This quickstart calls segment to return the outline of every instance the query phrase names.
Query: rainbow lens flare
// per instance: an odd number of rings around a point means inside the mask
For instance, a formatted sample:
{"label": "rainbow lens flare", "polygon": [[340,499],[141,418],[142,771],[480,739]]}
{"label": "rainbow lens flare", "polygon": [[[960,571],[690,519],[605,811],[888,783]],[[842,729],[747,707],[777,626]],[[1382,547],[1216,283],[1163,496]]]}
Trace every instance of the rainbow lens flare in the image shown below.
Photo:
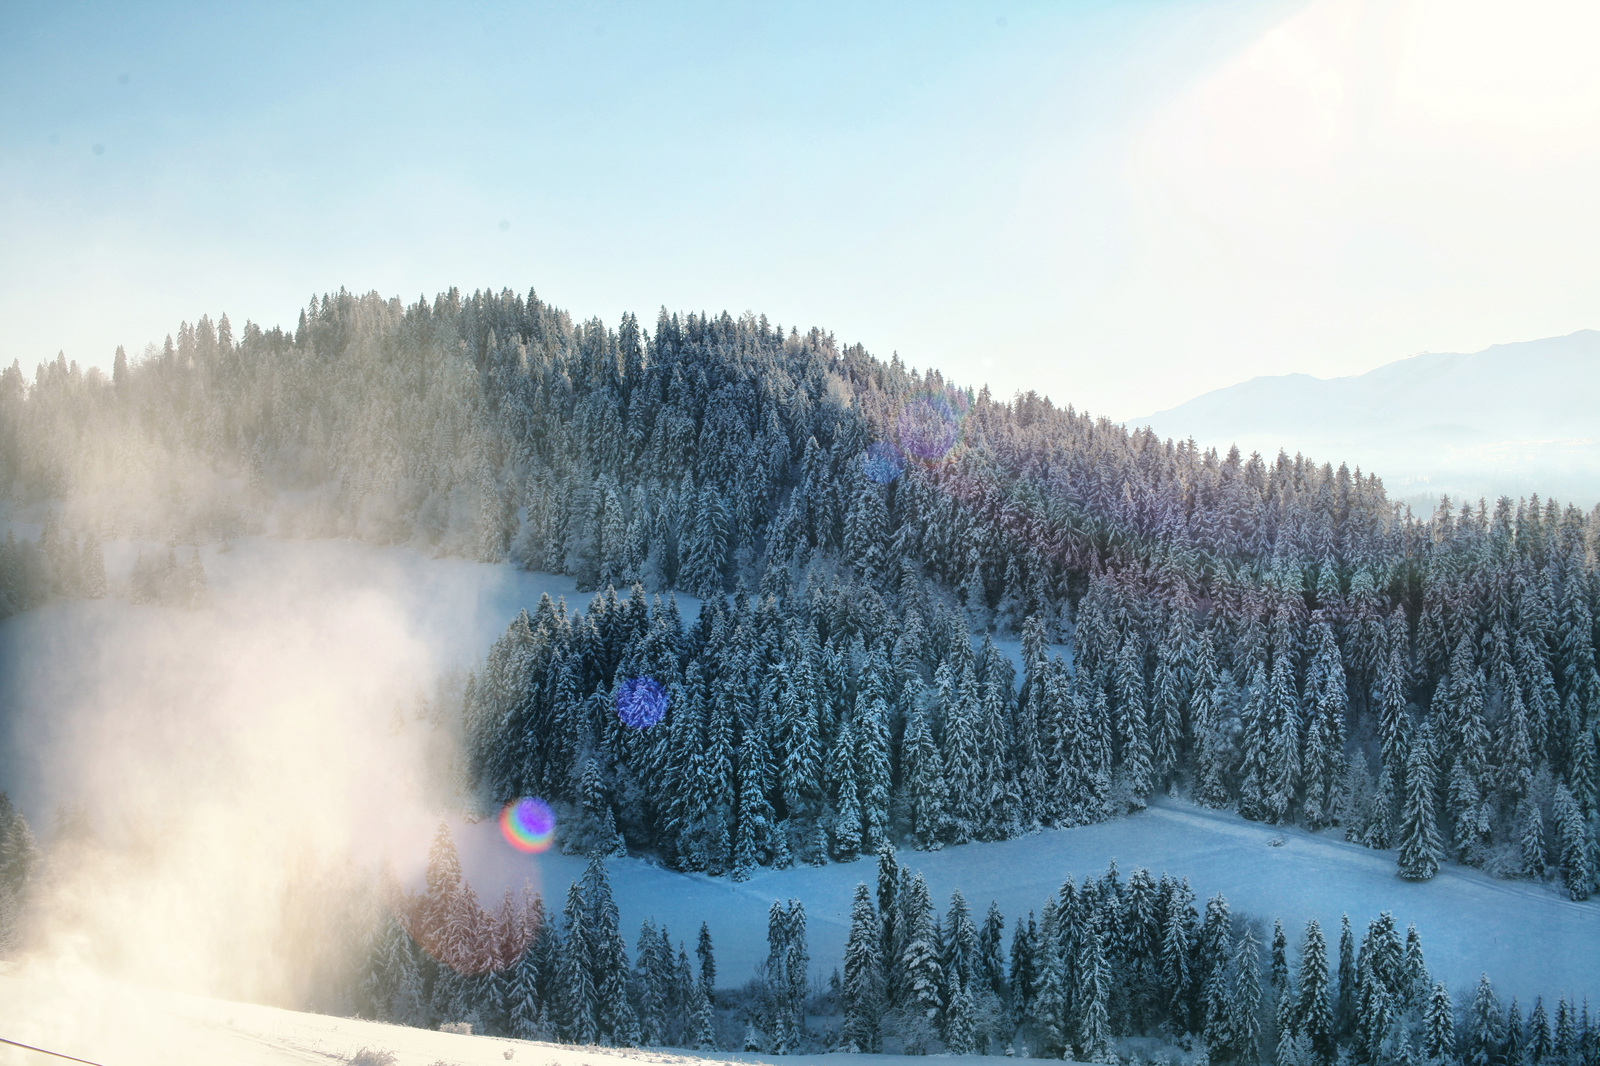
{"label": "rainbow lens flare", "polygon": [[968,413],[969,403],[964,393],[951,387],[939,392],[915,398],[902,407],[895,421],[895,431],[900,450],[906,456],[924,463],[938,463],[947,458],[961,440],[963,423]]}
{"label": "rainbow lens flare", "polygon": [[905,468],[905,460],[900,451],[894,444],[884,441],[877,441],[869,445],[863,457],[863,473],[870,479],[880,484],[888,484],[898,478]]}
{"label": "rainbow lens flare", "polygon": [[499,816],[499,823],[502,834],[511,846],[524,853],[541,853],[549,849],[554,839],[555,817],[551,809],[544,801],[531,797],[525,797],[504,806]]}
{"label": "rainbow lens flare", "polygon": [[659,723],[667,712],[669,696],[665,689],[652,677],[642,676],[626,680],[617,689],[615,700],[618,717],[626,725],[637,730],[647,729]]}

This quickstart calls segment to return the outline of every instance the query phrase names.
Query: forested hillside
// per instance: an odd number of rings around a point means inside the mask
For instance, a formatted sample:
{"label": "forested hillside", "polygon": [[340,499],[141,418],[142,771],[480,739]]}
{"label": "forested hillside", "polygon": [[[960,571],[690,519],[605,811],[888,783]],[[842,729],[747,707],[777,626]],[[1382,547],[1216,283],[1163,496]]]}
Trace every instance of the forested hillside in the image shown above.
{"label": "forested hillside", "polygon": [[[28,383],[15,365],[0,376],[0,486],[18,514],[52,510],[83,538],[128,531],[184,543],[263,527],[285,535],[359,537],[571,574],[600,594],[583,614],[549,603],[514,621],[475,680],[465,708],[470,769],[486,803],[539,794],[563,810],[567,846],[651,849],[679,867],[737,874],[758,864],[846,859],[898,840],[931,847],[1104,818],[1169,788],[1264,821],[1330,826],[1375,847],[1398,847],[1402,874],[1426,879],[1446,857],[1512,876],[1555,877],[1575,899],[1594,889],[1600,516],[1535,498],[1439,507],[1424,520],[1391,506],[1377,477],[1301,458],[1224,455],[1122,429],[1029,394],[1008,402],[763,319],[660,314],[654,327],[573,322],[532,295],[451,293],[411,305],[343,292],[312,301],[293,333],[205,320],[105,375],[54,362]],[[619,689],[648,677],[666,694],[661,721],[630,729],[615,712]],[[679,618],[668,589],[708,598],[698,619]],[[1020,635],[1021,669],[982,635]],[[636,583],[663,596],[618,600],[603,591]]]}

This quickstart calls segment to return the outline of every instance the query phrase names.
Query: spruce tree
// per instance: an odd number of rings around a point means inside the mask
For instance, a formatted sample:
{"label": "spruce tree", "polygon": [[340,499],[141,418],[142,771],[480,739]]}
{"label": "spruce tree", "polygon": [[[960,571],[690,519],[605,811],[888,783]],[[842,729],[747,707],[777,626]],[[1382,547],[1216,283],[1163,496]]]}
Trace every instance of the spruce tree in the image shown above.
{"label": "spruce tree", "polygon": [[1066,968],[1061,955],[1059,912],[1058,901],[1053,897],[1046,903],[1041,915],[1036,961],[1037,976],[1030,1021],[1038,1042],[1037,1050],[1045,1057],[1060,1057],[1064,1052],[1070,1035],[1064,1029],[1067,1013]]}
{"label": "spruce tree", "polygon": [[666,1020],[667,990],[659,957],[659,945],[654,926],[647,919],[642,925],[637,945],[636,962],[637,1017],[639,1026],[640,1043],[647,1046],[657,1046],[666,1043]]}
{"label": "spruce tree", "polygon": [[1503,1046],[1499,1009],[1493,989],[1486,974],[1481,974],[1470,1010],[1463,1060],[1466,1066],[1494,1066],[1501,1061]]}
{"label": "spruce tree", "polygon": [[1522,1018],[1516,997],[1513,995],[1507,1014],[1505,1025],[1504,1059],[1506,1066],[1525,1066],[1524,1045],[1525,1041]]}
{"label": "spruce tree", "polygon": [[1592,831],[1583,818],[1577,803],[1565,784],[1558,783],[1555,790],[1552,812],[1557,834],[1560,871],[1570,898],[1577,902],[1588,899],[1594,879],[1592,860],[1593,843]]}
{"label": "spruce tree", "polygon": [[880,1023],[885,1006],[879,920],[870,891],[864,883],[858,883],[852,906],[852,926],[845,950],[842,992],[844,1019],[841,1039],[845,1050],[861,1053],[881,1051]]}
{"label": "spruce tree", "polygon": [[891,789],[891,761],[888,704],[881,698],[874,698],[868,704],[858,720],[859,728],[856,764],[858,775],[862,824],[861,849],[876,851],[889,840],[889,808]]}
{"label": "spruce tree", "polygon": [[1529,1013],[1526,1044],[1529,1063],[1539,1064],[1545,1062],[1551,1055],[1553,1047],[1548,1017],[1542,1001],[1542,996],[1537,996],[1533,1008]]}
{"label": "spruce tree", "polygon": [[1006,982],[1006,964],[1003,939],[1004,929],[1004,919],[996,903],[992,901],[987,911],[984,923],[978,935],[978,974],[983,988],[998,999],[1004,999],[1007,991]]}
{"label": "spruce tree", "polygon": [[1315,1061],[1325,1066],[1332,1062],[1334,1051],[1334,1018],[1332,998],[1330,994],[1326,943],[1319,924],[1314,918],[1307,923],[1298,976],[1298,1004],[1295,1013],[1296,1029],[1305,1036]]}
{"label": "spruce tree", "polygon": [[1263,662],[1256,661],[1248,688],[1248,694],[1241,712],[1243,723],[1243,757],[1239,790],[1239,811],[1244,817],[1255,820],[1267,818],[1269,813],[1267,797],[1272,726],[1269,709],[1267,674]]}
{"label": "spruce tree", "polygon": [[1455,1027],[1453,1005],[1443,982],[1436,983],[1424,1009],[1423,1026],[1423,1051],[1431,1063],[1442,1064],[1450,1062],[1455,1053]]}
{"label": "spruce tree", "polygon": [[586,905],[579,883],[574,881],[569,890],[563,917],[565,925],[561,942],[561,975],[562,1005],[560,1015],[561,1035],[565,1041],[578,1044],[595,1044],[598,1038],[598,993],[593,982],[592,949],[587,929]]}
{"label": "spruce tree", "polygon": [[912,836],[920,849],[936,849],[942,846],[945,835],[945,813],[947,798],[943,760],[934,740],[926,709],[918,705],[909,710],[904,740],[901,746],[905,797],[911,818]]}
{"label": "spruce tree", "polygon": [[1267,742],[1268,746],[1265,787],[1263,791],[1262,808],[1266,821],[1277,822],[1288,820],[1301,782],[1301,709],[1295,690],[1293,671],[1287,655],[1280,655],[1274,663],[1267,700],[1270,729]]}
{"label": "spruce tree", "polygon": [[1109,1004],[1112,980],[1099,931],[1092,923],[1085,931],[1077,967],[1079,986],[1075,998],[1079,1006],[1079,1022],[1075,1042],[1080,1055],[1089,1062],[1104,1062],[1110,1035]]}
{"label": "spruce tree", "polygon": [[707,923],[702,922],[698,935],[696,951],[699,963],[699,982],[708,997],[712,996],[715,988],[716,970],[712,938]]}
{"label": "spruce tree", "polygon": [[708,1051],[717,1049],[715,1022],[715,1016],[709,994],[705,986],[697,982],[693,989],[693,997],[690,1007],[690,1020],[689,1037],[686,1043],[695,1050]]}
{"label": "spruce tree", "polygon": [[1247,925],[1240,936],[1236,959],[1236,982],[1229,1025],[1233,1047],[1244,1064],[1254,1064],[1260,1061],[1261,1030],[1259,1021],[1262,993],[1259,975],[1259,960],[1260,950],[1251,928]]}
{"label": "spruce tree", "polygon": [[1357,992],[1357,978],[1353,935],[1348,915],[1344,913],[1341,917],[1341,928],[1339,948],[1338,983],[1335,1017],[1335,1039],[1347,1037],[1353,1024]]}
{"label": "spruce tree", "polygon": [[1437,873],[1442,846],[1435,824],[1434,769],[1428,730],[1425,726],[1422,734],[1412,747],[1406,768],[1406,794],[1399,834],[1399,873],[1408,880],[1429,880]]}
{"label": "spruce tree", "polygon": [[1543,815],[1537,803],[1530,797],[1525,796],[1518,804],[1516,822],[1518,827],[1519,871],[1523,877],[1533,880],[1541,880],[1545,877],[1548,864]]}
{"label": "spruce tree", "polygon": [[1116,684],[1119,708],[1118,726],[1122,741],[1121,775],[1130,807],[1142,810],[1154,784],[1155,772],[1151,743],[1147,690],[1143,664],[1143,652],[1132,637],[1124,640],[1117,662]]}
{"label": "spruce tree", "polygon": [[898,973],[901,985],[898,1001],[902,1009],[909,1013],[919,1014],[930,1023],[937,1019],[941,1006],[939,994],[941,979],[938,944],[934,928],[933,912],[926,885],[920,874],[913,874],[901,892],[899,921],[905,933],[898,965]]}

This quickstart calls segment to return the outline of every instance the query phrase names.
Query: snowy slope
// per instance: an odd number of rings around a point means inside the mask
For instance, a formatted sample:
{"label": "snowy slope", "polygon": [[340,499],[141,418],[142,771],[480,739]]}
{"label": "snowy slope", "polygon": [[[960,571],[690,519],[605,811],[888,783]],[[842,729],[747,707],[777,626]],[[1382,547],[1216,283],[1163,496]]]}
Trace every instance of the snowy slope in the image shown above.
{"label": "snowy slope", "polygon": [[1260,377],[1205,394],[1169,410],[1130,420],[1129,426],[1150,425],[1160,434],[1225,449],[1236,442],[1245,453],[1256,449],[1269,459],[1281,448],[1337,464],[1342,460],[1379,474],[1396,496],[1446,492],[1479,495],[1554,493],[1588,507],[1600,498],[1600,416],[1591,399],[1600,388],[1600,331],[1585,330],[1566,336],[1495,346],[1474,354],[1427,353],[1394,362],[1358,376],[1322,380],[1303,374]]}
{"label": "snowy slope", "polygon": [[[473,1035],[460,1035],[183,995],[103,980],[77,971],[70,974],[29,971],[0,977],[0,1036],[108,1066],[296,1066],[345,1062],[362,1051],[391,1053],[394,1066],[641,1066],[681,1066],[710,1061],[796,1066],[908,1066],[928,1060],[890,1055],[769,1056],[746,1054],[691,1055],[667,1049],[617,1049],[558,1045]],[[0,1045],[0,1066],[31,1066],[52,1061],[36,1053]],[[961,1060],[974,1066],[997,1066],[1006,1060],[971,1055]]]}

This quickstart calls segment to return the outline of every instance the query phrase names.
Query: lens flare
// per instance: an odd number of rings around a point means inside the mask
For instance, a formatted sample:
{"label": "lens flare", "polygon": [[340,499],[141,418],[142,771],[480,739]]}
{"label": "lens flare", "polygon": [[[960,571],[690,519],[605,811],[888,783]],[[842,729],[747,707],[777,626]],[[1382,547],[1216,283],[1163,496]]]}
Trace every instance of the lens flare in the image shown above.
{"label": "lens flare", "polygon": [[880,484],[888,484],[898,478],[905,468],[905,460],[900,451],[892,442],[878,441],[869,444],[863,457],[863,471],[866,477]]}
{"label": "lens flare", "polygon": [[668,692],[653,678],[646,675],[625,680],[618,688],[615,699],[618,717],[625,725],[637,730],[647,729],[659,723],[666,713],[669,702]]}
{"label": "lens flare", "polygon": [[948,387],[939,392],[918,396],[905,403],[896,416],[893,429],[900,453],[909,458],[925,463],[939,463],[950,456],[962,439],[962,426],[970,407],[966,393]]}
{"label": "lens flare", "polygon": [[525,853],[541,853],[549,849],[554,839],[555,817],[549,806],[542,800],[531,797],[525,797],[504,806],[499,816],[499,823],[502,834],[511,846]]}

